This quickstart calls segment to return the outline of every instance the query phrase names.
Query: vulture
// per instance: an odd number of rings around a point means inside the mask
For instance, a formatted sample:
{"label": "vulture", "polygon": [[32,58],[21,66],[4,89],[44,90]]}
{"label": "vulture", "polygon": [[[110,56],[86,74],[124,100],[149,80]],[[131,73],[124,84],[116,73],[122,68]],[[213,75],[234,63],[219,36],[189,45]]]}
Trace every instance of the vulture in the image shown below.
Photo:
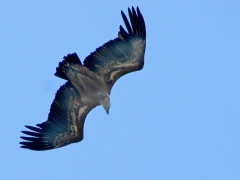
{"label": "vulture", "polygon": [[144,19],[138,7],[135,9],[134,7],[128,8],[129,20],[121,10],[121,14],[126,27],[126,31],[120,24],[120,27],[117,38],[109,41],[98,48],[84,59],[83,64],[76,53],[69,54],[63,57],[63,59],[59,64],[54,75],[67,81],[66,83],[59,88],[51,105],[47,121],[36,125],[35,127],[26,125],[27,131],[23,131],[21,132],[28,136],[20,136],[24,141],[20,142],[22,148],[39,151],[44,150],[49,150],[65,146],[74,143],[80,142],[83,138],[84,123],[87,115],[92,109],[99,105],[102,105],[108,115],[110,107],[110,92],[115,82],[124,75],[132,72],[141,70],[144,65],[144,57],[146,45],[146,31]]}

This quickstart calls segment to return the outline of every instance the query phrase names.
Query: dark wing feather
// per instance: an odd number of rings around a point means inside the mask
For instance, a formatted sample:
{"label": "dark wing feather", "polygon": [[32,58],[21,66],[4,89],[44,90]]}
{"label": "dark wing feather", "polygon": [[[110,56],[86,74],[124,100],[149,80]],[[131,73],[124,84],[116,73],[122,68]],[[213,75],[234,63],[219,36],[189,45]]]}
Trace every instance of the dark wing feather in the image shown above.
{"label": "dark wing feather", "polygon": [[22,148],[25,148],[33,150],[47,150],[56,148],[64,146],[72,143],[81,141],[83,138],[83,128],[85,119],[88,113],[92,108],[86,105],[84,107],[80,96],[77,90],[73,86],[69,81],[65,85],[61,86],[57,92],[54,100],[51,106],[47,121],[36,125],[38,127],[26,126],[30,131],[23,131],[21,132],[31,137],[21,137],[22,139],[27,141],[20,142]]}
{"label": "dark wing feather", "polygon": [[114,83],[115,83],[117,79],[126,74],[135,71],[141,70],[144,65],[144,56],[146,44],[146,32],[145,23],[142,14],[137,6],[137,13],[132,6],[132,10],[128,9],[131,25],[123,12],[121,12],[122,16],[128,32],[126,32],[120,25],[119,37],[106,43],[102,46],[96,49],[96,51],[90,54],[84,61],[84,66],[88,67],[92,71],[104,77],[104,78],[111,88]]}

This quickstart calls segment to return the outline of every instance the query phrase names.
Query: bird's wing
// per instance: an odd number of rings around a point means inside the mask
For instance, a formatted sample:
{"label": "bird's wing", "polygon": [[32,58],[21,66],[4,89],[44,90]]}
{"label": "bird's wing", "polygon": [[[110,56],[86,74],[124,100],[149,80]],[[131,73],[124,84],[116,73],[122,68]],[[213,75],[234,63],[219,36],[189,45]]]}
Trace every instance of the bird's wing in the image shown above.
{"label": "bird's wing", "polygon": [[93,107],[87,105],[82,101],[80,96],[78,92],[73,85],[69,81],[62,86],[60,88],[57,92],[54,100],[51,106],[47,121],[36,125],[38,127],[25,126],[32,131],[21,131],[25,134],[30,136],[28,137],[20,137],[27,141],[20,142],[22,148],[25,148],[33,150],[48,150],[65,146],[71,143],[80,142],[83,138],[83,128],[85,119],[88,113]]}
{"label": "bird's wing", "polygon": [[102,46],[98,48],[92,53],[84,60],[84,66],[88,67],[92,71],[102,76],[106,81],[110,87],[122,76],[128,73],[135,71],[141,70],[144,65],[144,58],[146,43],[146,32],[145,23],[142,14],[137,6],[136,11],[132,6],[132,10],[128,9],[130,24],[124,13],[121,10],[122,17],[126,26],[128,32],[125,31],[121,25],[120,30],[118,34],[118,38],[117,38],[106,43]]}

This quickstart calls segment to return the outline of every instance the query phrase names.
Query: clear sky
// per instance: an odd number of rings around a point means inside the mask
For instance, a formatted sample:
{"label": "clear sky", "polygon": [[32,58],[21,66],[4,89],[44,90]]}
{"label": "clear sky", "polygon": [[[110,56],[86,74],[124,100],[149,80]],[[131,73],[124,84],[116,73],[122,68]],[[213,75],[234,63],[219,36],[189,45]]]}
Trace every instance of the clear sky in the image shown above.
{"label": "clear sky", "polygon": [[[2,1],[0,3],[0,57],[1,61],[0,74],[1,79],[0,98],[0,115],[1,123],[0,140],[1,144],[0,153],[0,173],[2,179],[60,179],[70,179],[74,180],[85,179],[161,179],[165,180],[240,179],[240,10],[240,0],[212,0],[184,1],[172,0],[162,1],[158,0],[138,1],[131,0],[99,1]],[[81,60],[104,43],[117,36],[119,25],[123,25],[120,10],[127,12],[127,8],[133,5],[139,7],[145,19],[147,30],[147,46],[145,58],[145,65],[143,70],[125,76],[118,81],[113,88],[111,95],[111,107],[109,116],[100,105],[88,114],[85,124],[84,138],[82,142],[54,150],[39,152],[21,149],[19,143],[22,130],[26,130],[25,125],[33,125],[46,121],[50,106],[57,90],[65,81],[54,76],[55,69],[63,56],[73,52],[77,52]]]}

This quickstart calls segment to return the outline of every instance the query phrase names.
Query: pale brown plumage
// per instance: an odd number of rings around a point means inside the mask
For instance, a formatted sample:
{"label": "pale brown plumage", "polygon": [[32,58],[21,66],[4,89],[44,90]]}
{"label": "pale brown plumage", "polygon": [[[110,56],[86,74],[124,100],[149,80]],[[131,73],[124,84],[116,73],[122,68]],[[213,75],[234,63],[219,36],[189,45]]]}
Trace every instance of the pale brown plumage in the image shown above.
{"label": "pale brown plumage", "polygon": [[25,134],[30,136],[28,137],[20,137],[26,141],[20,142],[22,148],[25,148],[33,150],[47,150],[61,147],[73,143],[81,141],[83,138],[83,132],[84,122],[87,115],[93,108],[99,105],[103,106],[107,113],[109,112],[110,104],[110,94],[113,84],[122,76],[131,72],[141,70],[144,65],[144,56],[146,44],[146,30],[144,20],[138,8],[135,10],[132,6],[132,10],[128,9],[130,24],[123,12],[121,12],[122,16],[128,32],[126,32],[120,25],[120,30],[117,38],[106,43],[102,46],[98,48],[86,58],[82,64],[76,53],[65,56],[63,60],[56,69],[55,75],[68,81],[57,91],[54,101],[51,106],[47,121],[36,125],[38,127],[29,126],[25,126],[32,131],[21,131]]}

